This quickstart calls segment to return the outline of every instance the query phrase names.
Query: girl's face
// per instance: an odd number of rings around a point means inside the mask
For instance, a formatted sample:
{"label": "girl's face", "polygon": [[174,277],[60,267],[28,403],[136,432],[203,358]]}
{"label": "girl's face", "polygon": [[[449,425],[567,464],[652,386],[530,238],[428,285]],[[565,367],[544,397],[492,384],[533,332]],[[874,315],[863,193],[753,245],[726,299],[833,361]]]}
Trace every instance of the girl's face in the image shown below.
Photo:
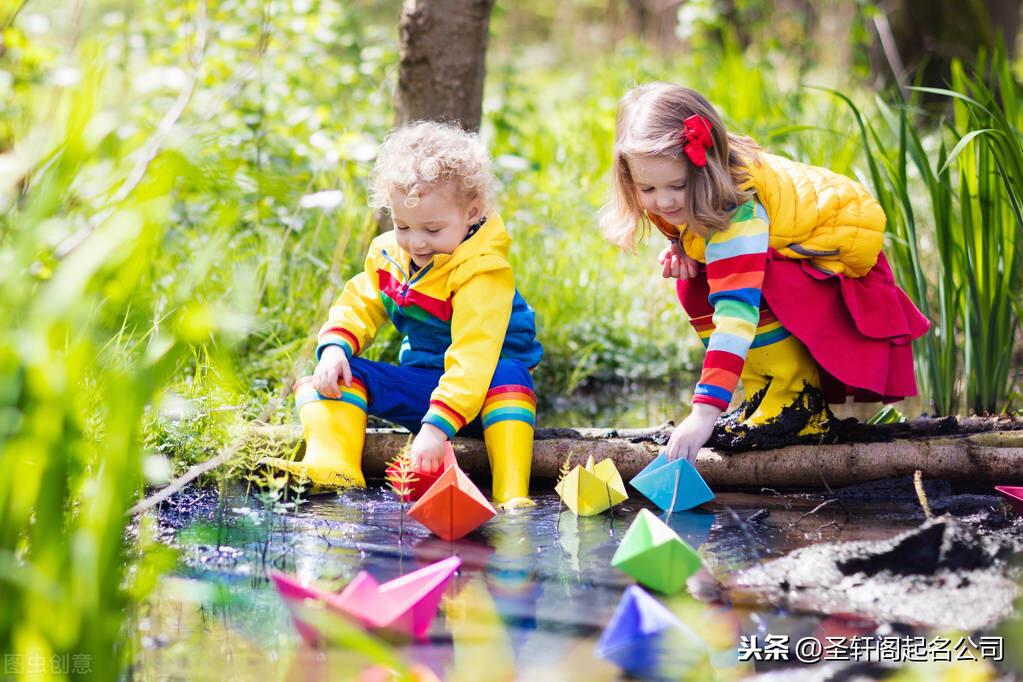
{"label": "girl's face", "polygon": [[684,201],[688,167],[682,160],[664,156],[637,156],[627,158],[627,163],[641,207],[650,214],[656,214],[673,225],[680,225],[688,222],[688,216],[684,208]]}
{"label": "girl's face", "polygon": [[464,240],[470,227],[480,216],[479,200],[465,202],[450,186],[442,185],[430,189],[420,194],[418,203],[413,208],[405,205],[406,194],[395,190],[389,194],[397,244],[407,252],[418,267],[424,267],[436,254],[451,254]]}

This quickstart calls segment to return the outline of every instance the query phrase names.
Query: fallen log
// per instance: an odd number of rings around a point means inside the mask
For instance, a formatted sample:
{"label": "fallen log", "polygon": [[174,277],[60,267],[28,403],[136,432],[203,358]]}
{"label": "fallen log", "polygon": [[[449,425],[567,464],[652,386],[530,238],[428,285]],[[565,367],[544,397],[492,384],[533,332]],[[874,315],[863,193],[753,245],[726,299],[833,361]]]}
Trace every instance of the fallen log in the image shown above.
{"label": "fallen log", "polygon": [[[834,487],[909,475],[920,469],[924,478],[978,483],[1023,484],[1023,431],[998,431],[900,439],[889,442],[846,443],[829,445],[797,445],[772,450],[726,453],[704,448],[697,457],[697,467],[711,487],[792,487],[807,488]],[[657,453],[667,438],[664,428],[641,430],[576,429],[538,429],[534,449],[532,478],[553,482],[566,459],[578,464],[591,455],[596,459],[612,458],[625,480],[637,474]],[[264,455],[282,456],[302,447],[300,426],[253,425],[242,433],[240,448],[249,464]],[[382,477],[387,463],[406,443],[410,434],[398,429],[371,429],[367,434],[363,460],[364,473],[371,477]],[[456,438],[453,444],[461,467],[469,474],[484,480],[490,475],[483,440]]]}

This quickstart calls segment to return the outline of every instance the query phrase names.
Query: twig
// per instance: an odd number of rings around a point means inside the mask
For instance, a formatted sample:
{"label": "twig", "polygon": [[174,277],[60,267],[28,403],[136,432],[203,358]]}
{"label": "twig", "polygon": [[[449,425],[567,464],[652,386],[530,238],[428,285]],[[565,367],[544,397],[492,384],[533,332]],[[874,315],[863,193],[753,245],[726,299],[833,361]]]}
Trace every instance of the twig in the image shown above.
{"label": "twig", "polygon": [[791,510],[791,500],[787,497],[775,489],[766,487],[761,487],[761,493],[770,493],[782,499],[785,505],[786,510]]}
{"label": "twig", "polygon": [[836,495],[825,478],[821,470],[818,461],[817,466],[818,475],[821,481],[828,494],[835,498],[845,514],[845,520],[848,521],[850,517],[849,511],[842,501],[841,498]]}
{"label": "twig", "polygon": [[838,502],[837,498],[832,498],[822,502],[813,509],[803,514],[790,524],[790,527],[795,528],[801,521],[817,512],[824,507],[834,502]]}
{"label": "twig", "polygon": [[922,470],[916,469],[914,475],[914,487],[919,501],[927,519],[931,519],[933,516],[925,491],[922,480]]}
{"label": "twig", "polygon": [[677,469],[673,493],[669,508],[666,515],[665,523],[669,522],[677,500],[677,496],[680,482],[681,471],[681,467]]}
{"label": "twig", "polygon": [[165,500],[183,488],[196,478],[230,461],[237,452],[237,447],[228,447],[220,454],[208,460],[192,466],[181,476],[156,493],[139,502],[128,510],[127,515],[133,515],[149,509]]}

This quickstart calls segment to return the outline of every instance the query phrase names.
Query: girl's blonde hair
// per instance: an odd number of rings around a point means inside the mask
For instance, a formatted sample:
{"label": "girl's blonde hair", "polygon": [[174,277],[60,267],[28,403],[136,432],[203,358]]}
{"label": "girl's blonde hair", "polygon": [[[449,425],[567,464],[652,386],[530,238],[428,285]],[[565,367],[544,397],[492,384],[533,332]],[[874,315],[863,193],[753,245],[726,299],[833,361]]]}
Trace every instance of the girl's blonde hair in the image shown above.
{"label": "girl's blonde hair", "polygon": [[[600,223],[608,239],[624,250],[634,250],[637,229],[642,229],[642,238],[649,232],[650,219],[641,207],[628,164],[628,158],[636,156],[665,156],[687,163],[687,174],[684,207],[690,219],[687,228],[705,237],[710,231],[727,228],[734,207],[747,202],[752,192],[743,188],[749,177],[746,165],[759,160],[759,147],[751,139],[728,133],[714,107],[700,94],[690,89],[662,82],[656,82],[631,89],[620,101],[617,118],[613,164],[613,192],[610,202],[601,210]],[[694,114],[705,118],[711,123],[713,144],[706,152],[707,166],[693,166],[684,152],[683,121]]]}
{"label": "girl's blonde hair", "polygon": [[417,205],[421,194],[445,183],[468,202],[480,199],[484,215],[493,208],[495,196],[495,182],[491,169],[490,155],[477,134],[465,131],[453,125],[429,121],[417,121],[395,129],[388,134],[378,151],[370,194],[370,205],[375,208],[391,208],[390,194],[394,189],[405,195],[404,203],[410,207]]}

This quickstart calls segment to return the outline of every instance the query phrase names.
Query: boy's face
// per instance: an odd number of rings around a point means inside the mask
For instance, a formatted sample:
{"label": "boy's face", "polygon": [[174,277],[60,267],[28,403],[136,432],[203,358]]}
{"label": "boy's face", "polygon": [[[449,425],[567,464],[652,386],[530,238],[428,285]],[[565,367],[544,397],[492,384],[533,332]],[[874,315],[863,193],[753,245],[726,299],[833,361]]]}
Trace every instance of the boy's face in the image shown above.
{"label": "boy's face", "polygon": [[688,222],[684,201],[687,175],[687,166],[682,160],[664,156],[635,156],[627,159],[629,169],[640,204],[648,213],[655,214],[666,220],[673,225],[680,225]]}
{"label": "boy's face", "polygon": [[465,238],[472,223],[478,220],[480,212],[478,200],[467,202],[456,194],[450,187],[442,185],[428,190],[420,194],[418,203],[413,208],[405,205],[406,194],[396,191],[390,193],[391,208],[397,243],[404,250],[410,254],[413,261],[418,267],[424,267],[436,254],[451,254]]}

